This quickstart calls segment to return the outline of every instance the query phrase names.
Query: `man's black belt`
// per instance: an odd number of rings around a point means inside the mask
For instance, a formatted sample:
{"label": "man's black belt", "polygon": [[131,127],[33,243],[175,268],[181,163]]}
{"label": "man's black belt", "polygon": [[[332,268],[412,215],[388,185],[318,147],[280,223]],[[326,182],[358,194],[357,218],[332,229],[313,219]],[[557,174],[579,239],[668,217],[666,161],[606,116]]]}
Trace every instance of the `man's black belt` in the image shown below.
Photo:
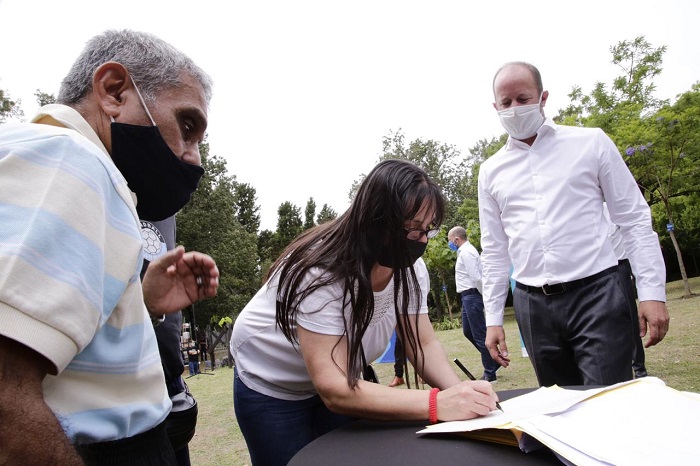
{"label": "man's black belt", "polygon": [[540,287],[529,286],[516,281],[516,287],[530,293],[540,293],[548,296],[561,294],[581,287],[585,285],[589,284],[602,277],[610,274],[617,273],[618,266],[616,265],[590,276],[568,282],[554,284],[550,285],[546,284]]}

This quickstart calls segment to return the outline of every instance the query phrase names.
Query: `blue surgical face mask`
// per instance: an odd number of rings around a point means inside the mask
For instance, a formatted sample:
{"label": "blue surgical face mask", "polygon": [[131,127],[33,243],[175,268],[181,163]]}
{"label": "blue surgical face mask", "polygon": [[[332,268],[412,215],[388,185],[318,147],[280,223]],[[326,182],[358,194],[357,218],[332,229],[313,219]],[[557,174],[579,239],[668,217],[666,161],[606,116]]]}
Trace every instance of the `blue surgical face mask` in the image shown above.
{"label": "blue surgical face mask", "polygon": [[454,242],[448,242],[449,249],[456,252],[456,251],[460,250]]}

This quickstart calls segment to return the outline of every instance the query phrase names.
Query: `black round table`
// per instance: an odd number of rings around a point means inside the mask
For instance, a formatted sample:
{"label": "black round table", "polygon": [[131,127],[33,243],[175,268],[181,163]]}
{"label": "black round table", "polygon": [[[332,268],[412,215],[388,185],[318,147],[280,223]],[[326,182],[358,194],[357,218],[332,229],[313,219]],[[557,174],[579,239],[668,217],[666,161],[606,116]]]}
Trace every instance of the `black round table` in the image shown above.
{"label": "black round table", "polygon": [[[459,435],[441,434],[417,435],[416,432],[425,428],[427,422],[380,422],[361,420],[332,431],[320,437],[306,446],[295,455],[287,465],[292,466],[330,465],[335,466],[380,465],[384,466],[395,465],[483,465],[492,464],[515,465],[562,465],[561,461],[547,448],[528,453],[524,453],[517,447],[470,439]],[[501,401],[530,392],[535,389],[518,389],[497,392]]]}

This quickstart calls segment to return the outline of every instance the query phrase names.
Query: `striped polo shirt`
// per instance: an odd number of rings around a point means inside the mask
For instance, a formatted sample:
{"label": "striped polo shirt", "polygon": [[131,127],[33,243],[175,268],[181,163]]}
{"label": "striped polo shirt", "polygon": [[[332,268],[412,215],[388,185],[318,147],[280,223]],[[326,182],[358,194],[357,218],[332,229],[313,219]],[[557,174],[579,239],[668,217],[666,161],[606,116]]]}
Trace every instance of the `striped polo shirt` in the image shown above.
{"label": "striped polo shirt", "polygon": [[171,405],[166,389],[154,332],[143,301],[139,272],[142,265],[142,243],[139,224],[131,194],[124,179],[107,155],[102,145],[96,145],[94,132],[85,136],[75,129],[89,127],[76,111],[64,106],[53,105],[45,112],[57,114],[53,125],[63,124],[74,129],[40,124],[0,124],[0,316],[0,333],[32,348],[55,364],[55,372],[44,379],[44,397],[73,443],[82,444],[121,439],[150,430],[166,418]]}

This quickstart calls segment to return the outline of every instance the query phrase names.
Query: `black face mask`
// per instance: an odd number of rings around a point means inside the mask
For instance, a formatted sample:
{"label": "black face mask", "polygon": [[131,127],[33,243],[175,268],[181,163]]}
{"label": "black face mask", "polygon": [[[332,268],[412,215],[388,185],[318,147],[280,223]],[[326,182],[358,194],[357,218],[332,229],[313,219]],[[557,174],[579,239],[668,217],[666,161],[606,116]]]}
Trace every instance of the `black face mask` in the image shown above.
{"label": "black face mask", "polygon": [[391,254],[390,248],[386,247],[381,247],[378,253],[377,262],[382,266],[397,269],[406,268],[410,266],[424,254],[428,243],[419,241],[406,239],[405,243],[407,250],[407,255],[396,257]]}
{"label": "black face mask", "polygon": [[111,127],[112,149],[111,158],[126,180],[130,190],[137,195],[137,212],[140,219],[155,221],[160,221],[173,215],[188,203],[204,172],[202,167],[181,161],[173,152],[162,137],[157,126],[143,126],[112,122]]}

